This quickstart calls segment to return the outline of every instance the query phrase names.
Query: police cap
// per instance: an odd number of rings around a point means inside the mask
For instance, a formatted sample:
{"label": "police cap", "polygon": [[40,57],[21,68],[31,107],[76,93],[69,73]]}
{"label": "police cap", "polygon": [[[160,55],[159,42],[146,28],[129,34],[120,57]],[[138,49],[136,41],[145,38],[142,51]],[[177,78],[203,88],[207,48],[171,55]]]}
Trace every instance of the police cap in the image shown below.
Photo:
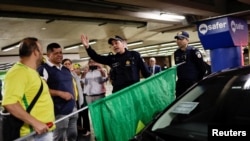
{"label": "police cap", "polygon": [[108,43],[111,44],[112,44],[113,39],[114,40],[119,41],[123,41],[125,40],[121,37],[117,35],[116,35],[113,37],[109,38]]}
{"label": "police cap", "polygon": [[178,39],[189,38],[189,34],[185,31],[180,31],[182,32],[178,32],[176,36],[173,38]]}

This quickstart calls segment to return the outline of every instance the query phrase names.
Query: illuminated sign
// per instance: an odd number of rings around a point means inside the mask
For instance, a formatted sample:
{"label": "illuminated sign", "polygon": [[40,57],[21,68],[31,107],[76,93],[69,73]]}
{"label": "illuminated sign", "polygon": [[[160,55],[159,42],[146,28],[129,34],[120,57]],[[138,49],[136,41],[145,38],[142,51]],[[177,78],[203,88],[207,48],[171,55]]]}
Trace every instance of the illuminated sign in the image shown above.
{"label": "illuminated sign", "polygon": [[221,18],[204,21],[198,23],[197,26],[198,35],[204,48],[207,49],[224,48],[238,46],[243,46],[248,44],[248,29],[247,22],[244,20],[236,18],[230,17],[223,17],[225,18]]}

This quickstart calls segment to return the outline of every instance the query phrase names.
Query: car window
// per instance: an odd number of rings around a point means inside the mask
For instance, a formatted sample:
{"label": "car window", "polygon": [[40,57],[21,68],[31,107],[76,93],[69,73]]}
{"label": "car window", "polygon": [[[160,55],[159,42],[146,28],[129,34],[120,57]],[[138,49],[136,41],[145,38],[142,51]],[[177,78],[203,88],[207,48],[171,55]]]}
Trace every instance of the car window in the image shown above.
{"label": "car window", "polygon": [[250,107],[249,103],[250,99],[250,66],[245,66],[243,67],[235,68],[228,70],[224,70],[220,72],[211,74],[204,79],[199,82],[195,84],[169,105],[160,113],[144,128],[142,132],[135,137],[138,140],[149,140],[147,141],[156,140],[167,140],[178,141],[176,140],[185,141],[190,140],[203,141],[207,141],[209,137],[211,130],[219,126],[223,128],[226,126],[231,128],[231,124],[235,125],[239,125],[239,127],[247,126],[248,128],[250,125]]}
{"label": "car window", "polygon": [[151,129],[159,134],[165,135],[170,134],[176,135],[176,132],[178,132],[178,136],[193,136],[193,137],[206,139],[209,124],[223,123],[228,124],[235,123],[239,124],[250,123],[250,108],[249,104],[250,98],[250,76],[244,73],[239,75],[231,74],[219,75],[203,81],[196,86],[195,86],[186,94],[184,96],[169,107],[167,109],[154,124]]}
{"label": "car window", "polygon": [[[212,107],[216,101],[217,98],[221,92],[225,85],[229,80],[232,77],[220,77],[212,79],[211,79],[204,81],[192,89],[169,109],[166,111],[154,125],[152,129],[153,130],[155,130],[159,128],[163,128],[171,124],[181,122],[190,118],[198,114],[204,113],[205,112],[209,110],[207,109],[212,108]],[[185,114],[179,113],[174,112],[179,105],[184,103],[185,102],[192,102],[197,103],[197,105],[189,114]]]}

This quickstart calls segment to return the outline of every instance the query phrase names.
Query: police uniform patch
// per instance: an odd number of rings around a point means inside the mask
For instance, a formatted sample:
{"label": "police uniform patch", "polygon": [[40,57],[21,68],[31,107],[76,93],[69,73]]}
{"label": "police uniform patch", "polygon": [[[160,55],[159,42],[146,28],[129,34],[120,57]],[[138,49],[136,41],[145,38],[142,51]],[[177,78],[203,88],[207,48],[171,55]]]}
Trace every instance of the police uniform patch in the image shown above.
{"label": "police uniform patch", "polygon": [[197,51],[196,54],[197,58],[201,58],[202,57],[201,53]]}
{"label": "police uniform patch", "polygon": [[126,63],[126,66],[130,66],[131,64],[132,63],[128,60],[124,63]]}

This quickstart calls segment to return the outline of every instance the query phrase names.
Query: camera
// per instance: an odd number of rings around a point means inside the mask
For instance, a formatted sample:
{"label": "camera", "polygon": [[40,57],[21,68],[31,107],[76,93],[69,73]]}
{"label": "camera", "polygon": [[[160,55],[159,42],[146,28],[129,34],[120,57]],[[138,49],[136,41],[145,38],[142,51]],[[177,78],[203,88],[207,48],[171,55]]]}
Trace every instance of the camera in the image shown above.
{"label": "camera", "polygon": [[89,66],[89,69],[92,70],[92,71],[97,69],[97,66]]}

